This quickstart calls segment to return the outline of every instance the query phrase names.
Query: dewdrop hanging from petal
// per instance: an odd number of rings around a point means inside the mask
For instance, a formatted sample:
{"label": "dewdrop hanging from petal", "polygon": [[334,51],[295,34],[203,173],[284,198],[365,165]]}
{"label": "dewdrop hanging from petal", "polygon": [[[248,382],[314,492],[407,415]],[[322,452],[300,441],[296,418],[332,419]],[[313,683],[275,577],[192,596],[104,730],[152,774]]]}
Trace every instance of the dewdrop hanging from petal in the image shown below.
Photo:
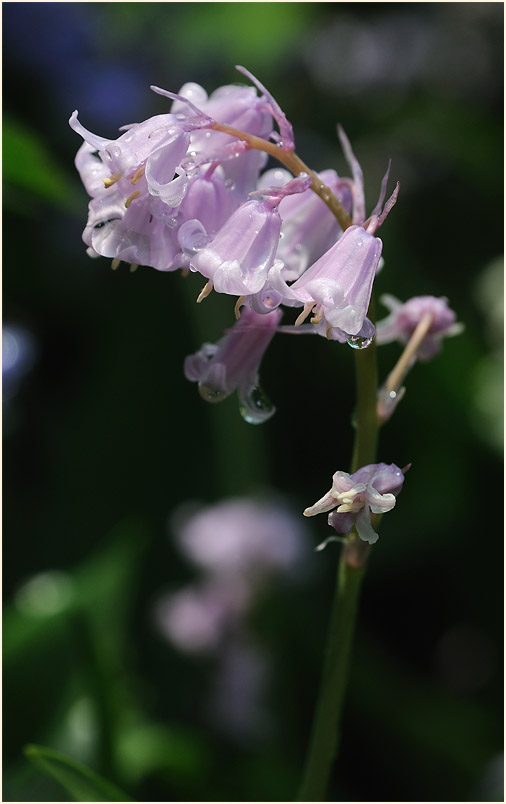
{"label": "dewdrop hanging from petal", "polygon": [[283,303],[293,304],[296,300],[304,305],[303,313],[298,317],[296,324],[300,325],[309,315],[319,334],[325,334],[328,338],[347,342],[355,349],[365,348],[373,341],[374,327],[367,317],[374,279],[380,265],[382,241],[374,235],[396,202],[399,188],[399,184],[383,207],[390,165],[382,181],[379,199],[369,219],[365,222],[365,208],[362,172],[344,132],[339,128],[339,133],[346,156],[352,168],[353,182],[343,180],[344,185],[350,187],[353,201],[353,212],[352,223],[329,249],[300,276],[291,286],[287,286],[283,272],[273,267],[269,276],[270,285],[283,297]]}
{"label": "dewdrop hanging from petal", "polygon": [[275,412],[275,408],[259,386],[259,367],[264,354],[278,327],[282,316],[281,311],[277,310],[267,314],[261,315],[244,306],[239,319],[217,344],[204,344],[198,352],[186,358],[184,366],[184,372],[187,379],[199,383],[199,392],[203,399],[210,402],[218,402],[223,400],[237,389],[241,414],[246,421],[252,424],[259,424],[268,420]]}

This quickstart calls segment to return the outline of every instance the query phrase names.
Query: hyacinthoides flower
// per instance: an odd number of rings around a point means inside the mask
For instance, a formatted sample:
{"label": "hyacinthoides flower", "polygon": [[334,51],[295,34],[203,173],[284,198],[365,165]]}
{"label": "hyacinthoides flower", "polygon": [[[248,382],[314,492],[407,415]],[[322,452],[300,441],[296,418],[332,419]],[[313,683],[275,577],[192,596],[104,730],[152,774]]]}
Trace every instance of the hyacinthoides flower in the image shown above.
{"label": "hyacinthoides flower", "polygon": [[381,423],[387,421],[404,395],[405,389],[402,384],[406,376],[417,360],[427,362],[437,355],[441,349],[442,338],[457,335],[463,331],[463,324],[456,322],[456,313],[448,307],[448,299],[429,296],[412,297],[404,304],[389,294],[385,294],[379,299],[391,311],[389,316],[378,323],[377,328],[378,335],[377,339],[380,344],[398,341],[405,346],[403,353],[378,393],[378,417]]}
{"label": "hyacinthoides flower", "polygon": [[[69,124],[84,140],[75,162],[91,199],[87,225],[83,234],[90,256],[110,256],[114,268],[122,260],[168,272],[180,268],[200,273],[208,282],[197,300],[202,300],[211,290],[236,296],[236,324],[215,344],[206,344],[184,363],[187,378],[198,383],[202,398],[216,403],[237,390],[244,419],[256,424],[268,419],[275,410],[259,388],[259,364],[281,321],[280,305],[303,308],[291,330],[317,333],[355,347],[357,401],[354,446],[350,472],[336,471],[330,492],[303,512],[308,516],[325,512],[334,531],[344,537],[329,630],[327,656],[300,796],[303,801],[324,800],[330,772],[336,753],[357,602],[370,548],[376,541],[380,516],[393,508],[407,468],[377,463],[376,446],[378,430],[376,346],[372,294],[383,246],[376,233],[397,201],[399,184],[385,203],[389,170],[384,175],[377,204],[366,218],[362,170],[341,127],[338,132],[353,178],[341,178],[332,170],[313,171],[297,156],[292,125],[271,93],[247,69],[236,68],[255,85],[221,87],[209,96],[199,84],[185,84],[177,94],[152,86],[153,91],[172,100],[171,113],[124,127],[118,139],[110,140],[91,134],[73,114]],[[378,343],[393,339],[402,340],[419,358],[448,332],[432,306],[408,332],[411,308],[395,305],[389,318],[378,326]],[[284,166],[259,176],[270,155]],[[391,384],[398,366],[386,381]]]}
{"label": "hyacinthoides flower", "polygon": [[355,526],[359,539],[370,544],[377,543],[378,537],[371,524],[370,514],[382,514],[392,510],[396,503],[396,496],[402,488],[406,469],[402,470],[394,464],[388,465],[381,463],[362,467],[351,475],[340,470],[334,474],[332,487],[328,493],[313,505],[305,509],[304,515],[309,517],[330,511],[328,522],[338,533],[348,535]]}
{"label": "hyacinthoides flower", "polygon": [[244,306],[239,319],[217,344],[204,344],[197,353],[186,358],[184,368],[186,378],[199,383],[199,393],[207,402],[220,402],[237,389],[239,398],[241,414],[246,421],[253,424],[263,423],[274,414],[275,408],[259,386],[259,366],[265,352],[277,329],[282,315],[281,311],[275,310],[265,315],[261,315]]}

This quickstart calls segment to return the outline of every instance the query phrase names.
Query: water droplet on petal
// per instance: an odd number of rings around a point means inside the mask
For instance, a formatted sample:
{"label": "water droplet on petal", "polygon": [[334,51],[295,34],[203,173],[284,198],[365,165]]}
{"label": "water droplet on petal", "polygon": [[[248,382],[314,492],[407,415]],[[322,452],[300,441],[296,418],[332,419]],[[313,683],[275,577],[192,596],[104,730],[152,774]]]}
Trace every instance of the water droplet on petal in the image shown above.
{"label": "water droplet on petal", "polygon": [[363,337],[356,335],[351,335],[347,340],[348,345],[354,349],[360,350],[368,348],[374,340],[374,335],[371,337]]}
{"label": "water droplet on petal", "polygon": [[224,399],[228,395],[225,391],[207,386],[199,382],[198,387],[200,396],[207,402],[216,403]]}
{"label": "water droplet on petal", "polygon": [[198,163],[194,158],[190,157],[185,157],[181,162],[181,166],[184,170],[188,177],[191,177],[195,175],[199,172],[199,167]]}
{"label": "water droplet on petal", "polygon": [[260,424],[268,420],[274,413],[276,409],[269,399],[260,387],[253,387],[245,397],[241,400],[239,408],[241,415],[245,421],[251,424]]}
{"label": "water droplet on petal", "polygon": [[206,230],[200,221],[196,219],[191,219],[180,226],[178,233],[178,240],[184,254],[189,257],[193,256],[199,251],[205,248],[212,239],[212,235],[207,234]]}

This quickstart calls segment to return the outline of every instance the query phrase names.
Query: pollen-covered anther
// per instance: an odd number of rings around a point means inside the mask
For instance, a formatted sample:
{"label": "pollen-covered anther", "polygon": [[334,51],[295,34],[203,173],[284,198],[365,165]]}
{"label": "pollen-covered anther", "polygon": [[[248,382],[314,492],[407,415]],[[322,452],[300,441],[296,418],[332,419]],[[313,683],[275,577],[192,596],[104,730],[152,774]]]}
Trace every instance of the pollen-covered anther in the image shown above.
{"label": "pollen-covered anther", "polygon": [[140,264],[132,263],[130,265],[130,272],[134,272],[138,269],[139,265]]}
{"label": "pollen-covered anther", "polygon": [[333,339],[332,338],[332,334],[331,336],[332,330],[332,326],[333,325],[329,324],[326,329],[326,338],[329,340]]}
{"label": "pollen-covered anther", "polygon": [[145,165],[142,165],[142,166],[138,168],[130,179],[130,181],[132,185],[136,185],[145,173]]}
{"label": "pollen-covered anther", "polygon": [[134,199],[140,195],[140,191],[135,191],[126,199],[125,204],[125,208],[127,208],[128,209]]}
{"label": "pollen-covered anther", "polygon": [[199,303],[209,295],[212,291],[214,286],[212,281],[210,279],[205,285],[202,289],[196,300],[198,304]]}
{"label": "pollen-covered anther", "polygon": [[121,260],[117,258],[114,258],[111,263],[111,268],[114,272],[118,268],[121,262]]}
{"label": "pollen-covered anther", "polygon": [[109,188],[122,178],[122,174],[123,173],[119,172],[108,178],[103,179],[103,182],[106,188]]}
{"label": "pollen-covered anther", "polygon": [[315,305],[315,301],[311,301],[304,304],[303,311],[300,313],[295,322],[295,326],[300,326],[307,318],[309,316]]}

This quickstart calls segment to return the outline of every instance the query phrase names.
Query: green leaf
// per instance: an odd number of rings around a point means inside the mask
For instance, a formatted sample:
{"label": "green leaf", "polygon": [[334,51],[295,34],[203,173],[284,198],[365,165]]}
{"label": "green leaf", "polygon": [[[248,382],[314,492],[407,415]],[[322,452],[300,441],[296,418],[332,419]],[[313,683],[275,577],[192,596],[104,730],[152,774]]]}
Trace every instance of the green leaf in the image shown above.
{"label": "green leaf", "polygon": [[73,180],[69,178],[37,134],[15,121],[3,118],[3,140],[2,145],[4,190],[16,197],[16,191],[27,191],[34,196],[61,207],[75,207],[75,197],[73,191]]}
{"label": "green leaf", "polygon": [[28,759],[41,771],[61,784],[74,800],[90,802],[99,801],[129,801],[133,800],[116,786],[93,771],[70,758],[54,750],[32,744],[25,747],[24,752]]}

